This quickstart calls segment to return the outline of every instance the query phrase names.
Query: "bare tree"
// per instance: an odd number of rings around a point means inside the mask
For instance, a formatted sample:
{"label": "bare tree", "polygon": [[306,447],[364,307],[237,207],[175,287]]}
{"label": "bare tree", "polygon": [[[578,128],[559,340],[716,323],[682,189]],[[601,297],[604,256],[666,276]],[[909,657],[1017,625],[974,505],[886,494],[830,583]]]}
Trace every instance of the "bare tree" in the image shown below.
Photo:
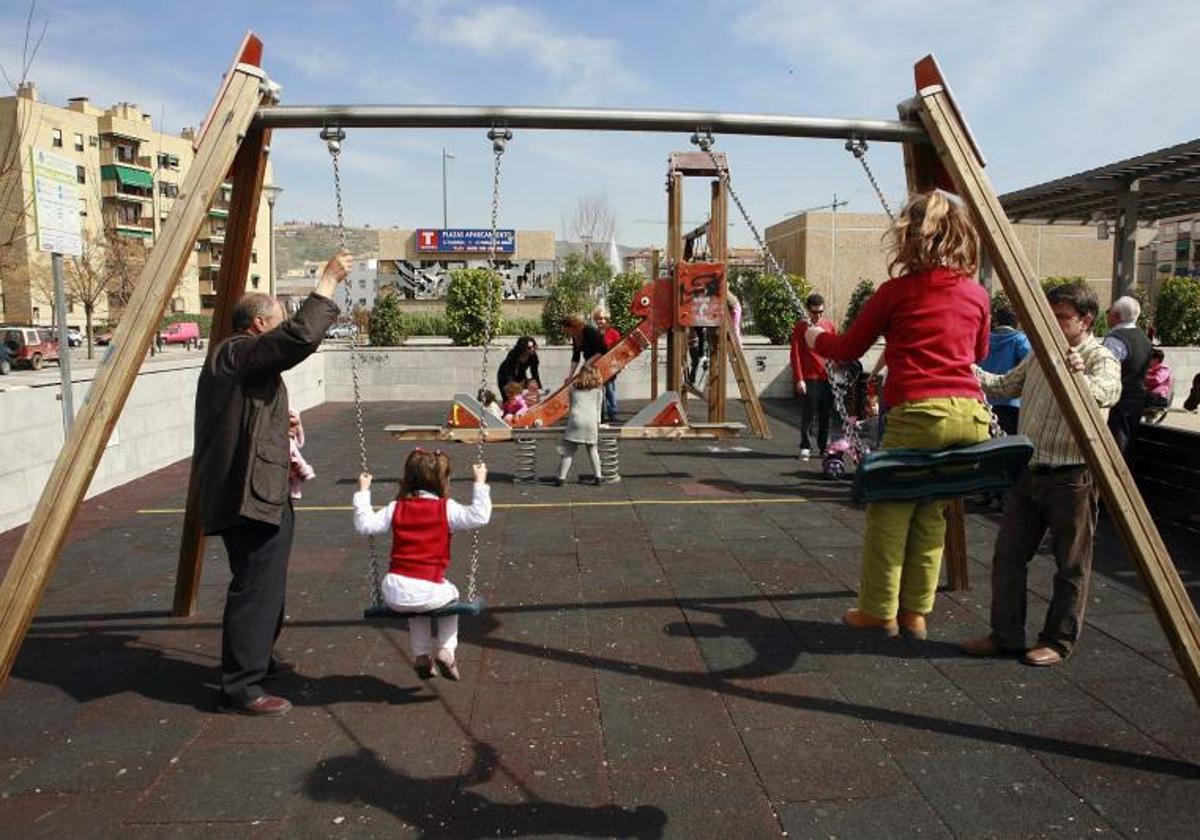
{"label": "bare tree", "polygon": [[31,235],[26,222],[32,215],[32,194],[22,200],[21,195],[22,185],[20,175],[24,162],[21,158],[26,138],[36,133],[36,126],[21,118],[19,95],[28,82],[34,60],[46,34],[47,23],[43,22],[39,30],[35,30],[36,0],[31,0],[27,16],[19,66],[13,68],[0,64],[0,76],[18,99],[14,106],[15,118],[0,137],[0,248],[6,248]]}
{"label": "bare tree", "polygon": [[573,210],[565,221],[564,228],[568,238],[587,243],[607,243],[615,235],[616,223],[615,215],[604,192],[579,196]]}

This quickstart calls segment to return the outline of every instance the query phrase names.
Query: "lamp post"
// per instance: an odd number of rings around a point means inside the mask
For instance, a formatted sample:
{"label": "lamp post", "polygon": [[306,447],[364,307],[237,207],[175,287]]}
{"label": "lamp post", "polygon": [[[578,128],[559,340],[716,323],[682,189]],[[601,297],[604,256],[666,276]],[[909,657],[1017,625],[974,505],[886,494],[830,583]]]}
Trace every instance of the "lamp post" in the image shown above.
{"label": "lamp post", "polygon": [[449,153],[444,146],[442,149],[442,181],[443,203],[443,229],[448,228],[447,197],[447,168],[446,163],[447,159],[454,159],[454,155]]}
{"label": "lamp post", "polygon": [[279,195],[284,189],[280,187],[272,184],[262,188],[268,203],[269,213],[269,242],[270,262],[269,283],[268,293],[274,297],[276,293],[276,279],[277,273],[275,239],[274,208]]}

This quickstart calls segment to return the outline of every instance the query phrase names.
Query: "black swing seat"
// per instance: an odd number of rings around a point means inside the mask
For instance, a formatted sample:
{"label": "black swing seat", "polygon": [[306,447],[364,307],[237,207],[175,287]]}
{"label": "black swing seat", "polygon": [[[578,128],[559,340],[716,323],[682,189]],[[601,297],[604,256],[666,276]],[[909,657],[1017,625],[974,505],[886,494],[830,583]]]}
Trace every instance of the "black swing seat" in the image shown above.
{"label": "black swing seat", "polygon": [[1034,445],[1027,436],[1013,435],[989,440],[976,444],[939,450],[904,448],[884,449],[869,454],[858,468],[853,482],[852,497],[858,503],[889,501],[927,501],[960,497],[981,493],[1002,491],[1013,485],[1033,455]]}
{"label": "black swing seat", "polygon": [[477,616],[485,609],[485,602],[483,598],[473,600],[465,601],[455,601],[434,610],[412,611],[396,611],[384,605],[372,606],[365,609],[363,614],[365,619],[397,618],[407,618],[413,616],[435,617],[453,615]]}

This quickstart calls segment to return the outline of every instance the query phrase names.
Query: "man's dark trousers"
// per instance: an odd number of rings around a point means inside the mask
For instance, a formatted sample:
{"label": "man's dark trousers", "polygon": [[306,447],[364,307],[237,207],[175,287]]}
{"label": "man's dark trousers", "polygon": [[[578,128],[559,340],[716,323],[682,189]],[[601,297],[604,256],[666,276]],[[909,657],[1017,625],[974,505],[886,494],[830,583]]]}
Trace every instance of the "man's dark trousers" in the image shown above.
{"label": "man's dark trousers", "polygon": [[294,513],[289,499],[283,507],[280,526],[249,520],[222,533],[232,573],[223,620],[221,683],[223,695],[230,703],[243,704],[265,693],[261,685],[270,665],[273,646],[282,626],[286,589],[287,569],[294,531]]}
{"label": "man's dark trousers", "polygon": [[806,390],[802,402],[800,438],[800,449],[810,449],[809,431],[815,417],[817,424],[817,453],[823,454],[828,442],[830,424],[833,407],[833,396],[830,384],[826,379],[805,379]]}
{"label": "man's dark trousers", "polygon": [[1070,654],[1081,632],[1091,570],[1097,506],[1097,495],[1091,473],[1084,465],[1045,469],[1029,468],[1005,497],[1005,507],[993,558],[991,624],[994,637],[1004,649],[1024,650],[1027,607],[1027,567],[1037,551],[1048,527],[1057,566],[1051,600],[1038,644],[1053,647],[1065,656]]}

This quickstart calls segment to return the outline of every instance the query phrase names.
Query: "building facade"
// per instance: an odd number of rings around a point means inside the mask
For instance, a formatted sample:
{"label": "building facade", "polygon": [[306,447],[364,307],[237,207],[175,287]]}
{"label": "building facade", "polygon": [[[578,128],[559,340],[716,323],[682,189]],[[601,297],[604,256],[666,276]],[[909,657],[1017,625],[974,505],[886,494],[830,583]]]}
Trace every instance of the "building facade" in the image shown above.
{"label": "building facade", "polygon": [[[815,291],[823,295],[831,318],[839,324],[855,286],[863,280],[870,280],[877,286],[888,277],[888,244],[885,238],[891,222],[885,214],[810,212],[796,215],[766,228],[765,237],[768,246],[786,272],[804,277]],[[1108,243],[1098,240],[1095,226],[1017,225],[1013,228],[1038,277],[1065,276],[1083,276],[1104,302],[1108,302],[1111,286],[1111,250]],[[979,275],[986,286],[998,289],[999,284],[985,260]]]}
{"label": "building facade", "polygon": [[[53,319],[50,255],[38,251],[33,203],[32,150],[45,150],[75,161],[80,196],[79,209],[86,256],[66,267],[67,323],[83,326],[85,316],[81,295],[94,301],[93,324],[103,324],[116,319],[130,288],[180,194],[180,187],[194,156],[192,130],[186,129],[178,136],[158,132],[137,105],[122,102],[102,110],[83,97],[73,98],[63,107],[39,101],[35,83],[29,82],[20,86],[16,96],[0,98],[0,265],[0,322],[50,324]],[[211,312],[223,250],[232,188],[226,182],[215,197],[171,301],[168,311],[182,313]],[[256,223],[254,245],[246,288],[270,291],[272,280],[268,202],[262,201]]]}

